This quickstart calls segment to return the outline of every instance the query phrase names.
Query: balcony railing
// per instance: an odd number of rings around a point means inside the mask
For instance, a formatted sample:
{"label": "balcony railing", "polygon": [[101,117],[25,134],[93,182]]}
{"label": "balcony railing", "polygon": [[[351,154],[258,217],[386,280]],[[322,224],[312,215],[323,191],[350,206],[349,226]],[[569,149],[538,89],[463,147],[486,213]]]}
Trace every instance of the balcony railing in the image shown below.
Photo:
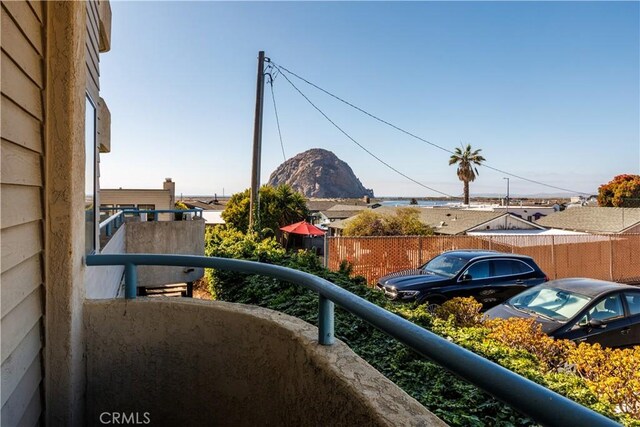
{"label": "balcony railing", "polygon": [[136,298],[136,269],[138,265],[155,265],[210,268],[268,276],[303,286],[319,294],[318,340],[321,345],[331,345],[334,341],[334,303],[371,324],[413,350],[513,407],[541,424],[548,426],[617,426],[616,422],[546,388],[514,373],[457,345],[341,288],[326,280],[310,274],[289,268],[249,261],[199,256],[173,255],[129,254],[125,255],[87,255],[87,266],[125,265],[125,298]]}
{"label": "balcony railing", "polygon": [[103,246],[121,225],[125,222],[125,217],[140,217],[148,215],[153,215],[150,219],[157,222],[159,218],[159,214],[193,214],[193,217],[197,217],[202,218],[202,210],[198,209],[178,210],[179,209],[142,210],[130,208],[101,207],[99,211],[110,213],[115,212],[99,224],[99,229]]}

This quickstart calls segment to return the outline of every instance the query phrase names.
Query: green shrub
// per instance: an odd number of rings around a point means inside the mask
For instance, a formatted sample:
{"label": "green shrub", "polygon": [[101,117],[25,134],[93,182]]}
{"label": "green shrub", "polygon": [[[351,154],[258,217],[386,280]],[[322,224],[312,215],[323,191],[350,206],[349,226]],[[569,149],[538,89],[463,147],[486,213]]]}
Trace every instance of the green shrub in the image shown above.
{"label": "green shrub", "polygon": [[[207,255],[249,259],[277,264],[315,274],[363,298],[397,314],[459,345],[626,425],[638,425],[637,398],[640,348],[627,352],[605,352],[605,357],[617,360],[608,371],[597,346],[580,346],[547,337],[535,325],[521,321],[502,321],[480,322],[478,302],[472,299],[457,299],[444,304],[436,317],[430,314],[424,305],[410,306],[390,303],[381,293],[368,287],[363,277],[351,278],[349,265],[345,264],[337,271],[330,271],[322,267],[320,260],[313,253],[302,251],[287,254],[273,239],[259,240],[256,235],[245,235],[237,231],[221,229],[207,234]],[[362,320],[336,306],[335,317],[335,335],[371,365],[446,422],[458,426],[517,426],[536,425],[532,420],[422,357]],[[304,287],[261,276],[209,271],[212,294],[222,300],[256,305],[280,311],[317,325],[318,295]],[[616,410],[616,405],[626,405],[625,413]],[[611,378],[622,378],[629,385],[625,390],[623,381]]]}

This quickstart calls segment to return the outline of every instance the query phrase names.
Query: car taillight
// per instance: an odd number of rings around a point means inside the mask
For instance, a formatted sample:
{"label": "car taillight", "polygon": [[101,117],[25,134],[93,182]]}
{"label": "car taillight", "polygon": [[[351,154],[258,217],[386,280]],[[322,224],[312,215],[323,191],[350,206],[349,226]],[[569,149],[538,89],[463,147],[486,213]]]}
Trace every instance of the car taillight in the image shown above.
{"label": "car taillight", "polygon": [[544,277],[544,281],[546,282],[550,280],[548,276],[546,274]]}

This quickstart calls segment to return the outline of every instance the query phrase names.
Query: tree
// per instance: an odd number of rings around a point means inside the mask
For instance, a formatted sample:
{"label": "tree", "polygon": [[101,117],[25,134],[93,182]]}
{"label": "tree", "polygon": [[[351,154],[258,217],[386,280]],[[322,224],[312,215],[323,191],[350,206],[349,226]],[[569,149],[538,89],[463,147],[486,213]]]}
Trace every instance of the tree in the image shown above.
{"label": "tree", "polygon": [[[275,236],[281,236],[280,227],[306,219],[308,215],[308,210],[304,196],[294,191],[289,185],[284,184],[277,187],[263,185],[259,190],[259,212],[257,216],[258,231],[270,230]],[[245,233],[249,230],[249,221],[250,190],[248,189],[242,192],[232,195],[223,212],[222,217],[228,225]]]}
{"label": "tree", "polygon": [[598,190],[598,205],[605,207],[640,207],[640,175],[623,174],[614,177],[611,181],[606,184],[601,185]]}
{"label": "tree", "polygon": [[397,210],[394,214],[386,214],[378,213],[371,209],[367,209],[360,212],[353,218],[349,220],[343,231],[343,235],[348,236],[384,236],[407,235],[429,235],[434,233],[429,226],[422,223],[419,218],[420,209],[414,208],[402,208]]}
{"label": "tree", "polygon": [[449,165],[458,164],[457,173],[458,179],[464,182],[464,204],[469,205],[469,183],[475,180],[479,173],[476,167],[486,160],[480,153],[481,149],[474,150],[473,152],[470,143],[466,147],[456,148],[449,160]]}

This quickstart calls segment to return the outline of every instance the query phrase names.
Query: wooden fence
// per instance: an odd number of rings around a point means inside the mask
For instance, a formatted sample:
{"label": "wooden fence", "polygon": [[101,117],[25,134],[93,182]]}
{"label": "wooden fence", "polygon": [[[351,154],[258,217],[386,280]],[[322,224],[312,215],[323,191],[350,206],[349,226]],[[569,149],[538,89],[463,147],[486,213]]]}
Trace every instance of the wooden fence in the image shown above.
{"label": "wooden fence", "polygon": [[354,274],[364,276],[370,285],[375,284],[379,277],[399,270],[418,267],[442,252],[457,249],[485,249],[531,256],[550,278],[585,277],[628,283],[640,283],[640,234],[620,235],[563,235],[529,236],[515,235],[493,236],[404,236],[382,237],[330,237],[327,242],[328,256],[327,262],[330,269],[338,269],[341,262],[345,260],[352,264]]}

